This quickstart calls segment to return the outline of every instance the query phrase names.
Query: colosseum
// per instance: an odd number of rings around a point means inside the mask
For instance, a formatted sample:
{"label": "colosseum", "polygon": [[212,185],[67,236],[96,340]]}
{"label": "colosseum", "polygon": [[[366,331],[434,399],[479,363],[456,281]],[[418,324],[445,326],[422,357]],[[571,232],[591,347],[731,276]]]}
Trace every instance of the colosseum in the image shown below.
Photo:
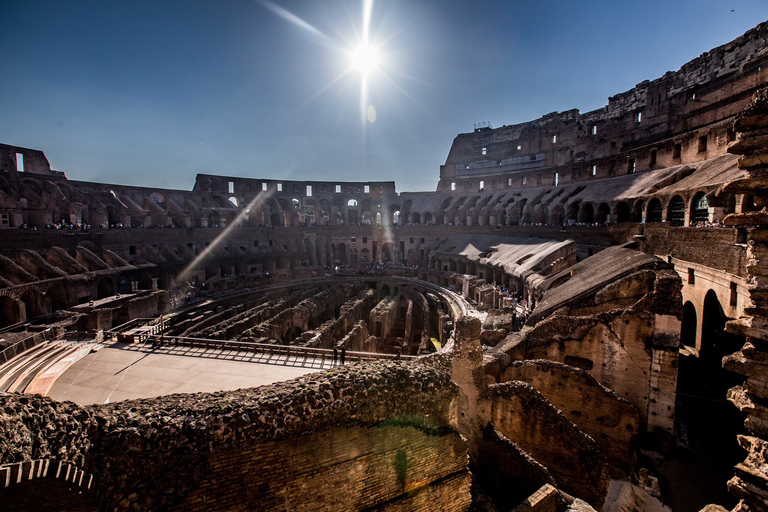
{"label": "colosseum", "polygon": [[598,110],[554,112],[529,122],[493,128],[484,124],[454,138],[433,192],[398,192],[394,181],[296,181],[198,174],[189,190],[161,189],[71,180],[39,150],[0,144],[0,499],[5,510],[257,510],[698,511],[768,512],[768,28],[767,22],[659,77],[617,94]]}

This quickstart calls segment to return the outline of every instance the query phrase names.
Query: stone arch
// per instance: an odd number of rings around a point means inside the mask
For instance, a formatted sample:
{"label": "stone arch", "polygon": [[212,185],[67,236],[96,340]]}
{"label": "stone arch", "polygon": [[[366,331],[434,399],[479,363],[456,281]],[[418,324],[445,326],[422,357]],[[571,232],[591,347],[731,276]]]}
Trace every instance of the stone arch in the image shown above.
{"label": "stone arch", "polygon": [[345,243],[338,243],[336,250],[336,258],[339,264],[347,264],[347,249]]}
{"label": "stone arch", "polygon": [[563,225],[565,222],[565,208],[561,205],[555,205],[550,211],[548,217],[548,223],[554,225]]}
{"label": "stone arch", "polygon": [[662,222],[663,218],[663,207],[661,202],[659,198],[653,197],[648,203],[646,217],[646,223],[658,222]]}
{"label": "stone arch", "polygon": [[382,247],[382,251],[381,255],[382,261],[386,262],[390,262],[394,261],[394,244],[391,242],[385,242]]}
{"label": "stone arch", "polygon": [[626,202],[622,201],[616,205],[615,210],[615,217],[617,223],[624,223],[632,221],[632,216],[630,206]]}
{"label": "stone arch", "polygon": [[671,225],[680,226],[684,225],[685,221],[685,202],[681,196],[675,195],[669,202],[667,208],[667,222],[671,224]]}
{"label": "stone arch", "polygon": [[700,354],[703,359],[711,359],[714,352],[716,352],[718,342],[724,330],[726,318],[722,307],[715,291],[711,289],[706,293],[703,305],[702,314]]}
{"label": "stone arch", "polygon": [[594,209],[591,203],[584,203],[581,209],[580,220],[581,223],[591,224],[595,222]]}
{"label": "stone arch", "polygon": [[697,315],[695,307],[692,302],[688,301],[683,305],[683,316],[681,326],[681,343],[686,346],[691,347],[696,347],[697,328],[698,324],[697,319]]}
{"label": "stone arch", "polygon": [[26,320],[46,315],[48,312],[45,303],[45,294],[38,287],[29,287],[21,295],[20,299],[24,303],[26,314]]}
{"label": "stone arch", "polygon": [[578,215],[580,202],[576,201],[568,205],[566,216],[566,220],[570,222],[578,222]]}
{"label": "stone arch", "polygon": [[159,204],[163,204],[165,203],[165,199],[162,193],[161,193],[157,191],[153,191],[149,196],[149,200],[154,203]]}
{"label": "stone arch", "polygon": [[643,200],[639,200],[634,203],[632,214],[632,221],[639,223],[643,222],[643,215],[645,203]]}
{"label": "stone arch", "polygon": [[693,196],[690,206],[690,224],[709,221],[709,206],[707,201],[705,192],[701,191]]}
{"label": "stone arch", "polygon": [[24,306],[22,301],[8,295],[2,294],[4,295],[0,295],[0,327],[6,327],[26,320],[25,315]]}
{"label": "stone arch", "polygon": [[49,287],[47,294],[50,298],[51,304],[51,312],[54,312],[58,310],[62,310],[67,308],[69,304],[67,293],[67,289],[62,282]]}
{"label": "stone arch", "polygon": [[419,213],[415,212],[411,214],[411,223],[415,225],[420,225],[421,223],[421,217]]}
{"label": "stone arch", "polygon": [[603,224],[610,221],[610,206],[606,203],[601,203],[598,207],[597,212],[595,219],[596,223]]}
{"label": "stone arch", "polygon": [[424,224],[427,225],[432,224],[433,220],[432,215],[430,212],[426,212],[424,215]]}
{"label": "stone arch", "polygon": [[108,277],[105,277],[98,281],[97,286],[97,298],[101,299],[109,297],[115,294],[114,287],[114,283],[112,279]]}

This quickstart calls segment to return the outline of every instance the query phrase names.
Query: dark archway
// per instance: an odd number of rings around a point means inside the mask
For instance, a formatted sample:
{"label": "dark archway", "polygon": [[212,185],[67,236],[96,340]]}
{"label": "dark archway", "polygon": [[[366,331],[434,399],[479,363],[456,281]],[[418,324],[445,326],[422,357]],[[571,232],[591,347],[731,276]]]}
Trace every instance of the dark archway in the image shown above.
{"label": "dark archway", "polygon": [[582,210],[581,222],[588,224],[591,224],[595,222],[594,215],[594,209],[592,205],[588,203],[583,205]]}
{"label": "dark archway", "polygon": [[6,327],[18,323],[22,321],[20,304],[15,301],[11,298],[7,296],[0,296],[0,327]]}
{"label": "dark archway", "polygon": [[393,251],[394,251],[393,245],[390,241],[383,244],[382,251],[382,261],[386,262],[390,262],[394,261],[394,255]]}
{"label": "dark archway", "polygon": [[598,207],[597,214],[594,222],[601,224],[608,222],[610,215],[610,207],[605,203],[601,203]]}
{"label": "dark archway", "polygon": [[697,320],[701,319],[700,332],[701,343],[699,351],[680,351],[677,396],[675,412],[675,424],[678,437],[678,446],[687,447],[685,456],[693,459],[687,463],[703,468],[697,474],[699,490],[705,486],[707,497],[699,491],[694,503],[688,502],[692,506],[698,508],[715,501],[727,507],[734,507],[737,500],[727,493],[727,482],[732,476],[732,466],[743,459],[743,453],[736,440],[738,434],[745,433],[742,414],[725,399],[728,388],[739,384],[742,378],[722,368],[722,357],[738,350],[744,340],[724,332],[724,326],[727,321],[715,290],[708,290],[698,316],[692,302],[686,302],[683,308],[683,319],[681,327],[681,340],[685,347],[695,343]]}
{"label": "dark archway", "polygon": [[694,197],[692,201],[691,214],[691,223],[703,223],[709,221],[709,208],[705,192],[699,192]]}
{"label": "dark archway", "polygon": [[663,214],[663,207],[660,200],[657,198],[653,198],[649,203],[646,218],[646,223],[658,222],[662,222]]}
{"label": "dark archway", "polygon": [[29,289],[20,296],[25,305],[27,320],[46,315],[47,313],[44,301],[44,297],[37,291],[33,289]]}
{"label": "dark archway", "polygon": [[100,280],[97,285],[97,298],[101,299],[109,297],[115,294],[114,288],[114,284],[112,279],[105,277]]}
{"label": "dark archway", "polygon": [[695,347],[696,343],[697,327],[697,314],[694,305],[689,301],[684,304],[683,311],[683,317],[681,325],[681,343],[686,346],[691,347]]}
{"label": "dark archway", "polygon": [[685,202],[679,195],[675,195],[671,200],[668,206],[667,217],[667,222],[675,226],[680,226],[684,225],[685,219]]}
{"label": "dark archway", "polygon": [[343,243],[339,243],[337,247],[336,256],[337,262],[340,264],[346,264],[347,262],[347,256],[346,245]]}
{"label": "dark archway", "polygon": [[53,285],[47,292],[50,298],[51,302],[51,312],[54,312],[58,310],[62,310],[68,308],[67,290],[65,286],[61,284]]}
{"label": "dark archway", "polygon": [[632,221],[631,215],[631,211],[630,207],[627,203],[622,201],[617,204],[616,209],[616,223],[626,223]]}

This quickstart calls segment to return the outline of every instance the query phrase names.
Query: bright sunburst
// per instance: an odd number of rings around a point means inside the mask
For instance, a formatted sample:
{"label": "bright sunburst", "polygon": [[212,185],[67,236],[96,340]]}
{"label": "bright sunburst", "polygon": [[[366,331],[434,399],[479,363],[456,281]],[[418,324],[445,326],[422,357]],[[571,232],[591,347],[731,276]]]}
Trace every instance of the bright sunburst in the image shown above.
{"label": "bright sunburst", "polygon": [[379,52],[375,47],[366,42],[364,42],[350,52],[350,58],[352,66],[359,72],[364,75],[368,75],[378,68],[380,61]]}
{"label": "bright sunburst", "polygon": [[354,32],[354,37],[335,40],[311,24],[283,8],[276,5],[270,0],[257,0],[265,7],[280,17],[317,38],[319,43],[335,50],[347,61],[342,64],[341,73],[310,97],[304,104],[316,98],[345,77],[354,77],[359,79],[359,110],[362,127],[377,121],[377,110],[369,95],[369,89],[381,81],[402,91],[389,75],[393,67],[390,59],[384,49],[387,40],[377,39],[371,32],[371,20],[373,12],[374,0],[361,0],[362,8],[362,17],[360,25]]}

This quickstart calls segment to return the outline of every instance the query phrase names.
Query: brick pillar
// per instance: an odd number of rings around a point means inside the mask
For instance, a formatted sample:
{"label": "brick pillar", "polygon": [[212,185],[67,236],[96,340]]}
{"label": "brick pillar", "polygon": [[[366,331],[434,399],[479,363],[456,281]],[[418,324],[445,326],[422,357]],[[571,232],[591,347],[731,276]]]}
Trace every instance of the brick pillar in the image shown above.
{"label": "brick pillar", "polygon": [[744,425],[752,432],[752,436],[739,436],[739,444],[749,453],[746,459],[735,467],[735,475],[728,483],[729,491],[741,499],[736,511],[768,511],[768,475],[764,469],[768,461],[768,133],[768,87],[757,92],[747,108],[738,116],[734,127],[738,134],[737,140],[728,147],[729,152],[742,155],[737,165],[748,173],[747,177],[727,185],[726,192],[752,195],[760,211],[731,214],[724,219],[726,226],[747,227],[748,288],[752,305],[744,308],[744,316],[726,324],[726,331],[746,337],[746,342],[741,351],[723,359],[724,368],[746,376],[745,384],[729,389],[728,399],[748,415]]}
{"label": "brick pillar", "polygon": [[482,347],[480,341],[481,324],[478,318],[463,316],[457,320],[456,328],[454,332],[454,354],[452,360],[452,380],[460,387],[458,429],[460,434],[467,440],[468,450],[470,457],[476,456],[482,439],[482,430],[490,421],[490,405],[485,378],[485,374],[482,364],[483,360]]}

